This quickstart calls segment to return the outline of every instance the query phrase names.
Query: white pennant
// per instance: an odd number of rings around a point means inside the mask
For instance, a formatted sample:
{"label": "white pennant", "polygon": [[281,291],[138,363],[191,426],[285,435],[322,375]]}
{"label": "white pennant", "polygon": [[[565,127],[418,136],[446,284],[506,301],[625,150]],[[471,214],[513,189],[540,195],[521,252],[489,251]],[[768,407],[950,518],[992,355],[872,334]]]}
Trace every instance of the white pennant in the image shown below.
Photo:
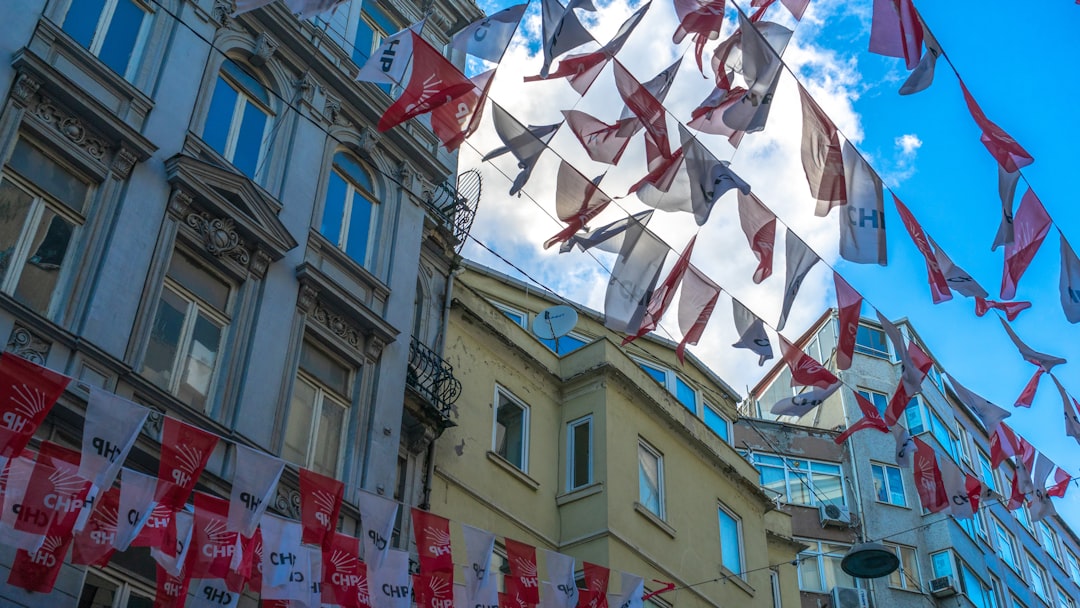
{"label": "white pennant", "polygon": [[227,530],[239,532],[243,537],[249,538],[254,534],[276,488],[279,479],[285,465],[284,461],[256,450],[237,444],[235,474],[231,490],[227,526]]}
{"label": "white pennant", "polygon": [[845,140],[842,151],[847,204],[841,208],[838,217],[840,228],[840,256],[853,263],[887,265],[886,235],[882,183],[878,176],[850,142]]}
{"label": "white pennant", "polygon": [[979,418],[988,432],[992,432],[1004,418],[1011,416],[1011,413],[969,390],[958,382],[951,375],[946,374],[950,383],[956,391],[960,401],[975,413]]}
{"label": "white pennant", "polygon": [[384,39],[380,45],[371,55],[359,71],[355,80],[381,84],[396,85],[407,82],[406,71],[411,64],[413,39],[411,34],[415,33],[419,36],[422,32],[426,18]]}
{"label": "white pennant", "polygon": [[371,570],[379,568],[389,549],[389,544],[398,508],[398,504],[394,501],[366,491],[360,491],[357,498],[357,503],[361,517],[361,540],[364,548],[363,560]]}
{"label": "white pennant", "polygon": [[605,327],[619,332],[634,333],[638,329],[658,280],[666,255],[670,249],[666,243],[638,222],[632,222],[626,231],[624,242],[612,271],[605,297]]}
{"label": "white pennant", "polygon": [[120,493],[118,522],[116,536],[113,542],[113,547],[119,551],[126,551],[152,514],[155,506],[154,497],[158,479],[154,476],[147,475],[128,469],[123,469],[121,476],[121,489]]}
{"label": "white pennant", "polygon": [[91,385],[84,423],[82,449],[78,475],[89,480],[98,488],[107,489],[112,486],[149,413],[147,408]]}
{"label": "white pennant", "polygon": [[464,590],[466,603],[461,606],[488,608],[498,607],[497,575],[489,570],[496,535],[488,531],[462,524],[462,530],[466,545],[467,559],[464,576],[465,583]]}
{"label": "white pennant", "polygon": [[902,468],[913,468],[913,457],[916,447],[912,438],[907,428],[902,425],[898,424],[892,428],[892,433],[895,439],[896,444],[895,453],[896,458],[895,461],[898,466]]}
{"label": "white pennant", "polygon": [[186,608],[232,608],[237,606],[241,594],[229,591],[225,579],[197,579],[192,581],[190,587],[192,592],[187,601]]}
{"label": "white pennant", "polygon": [[738,348],[746,348],[759,355],[759,366],[763,366],[764,362],[773,358],[773,351],[762,320],[740,302],[733,299],[733,314],[736,330],[740,340],[731,346]]}
{"label": "white pennant", "polygon": [[262,555],[263,599],[306,600],[308,591],[305,583],[308,579],[308,560],[306,552],[301,544],[302,526],[299,522],[265,514],[260,523],[263,541]]}
{"label": "white pennant", "polygon": [[180,576],[183,569],[193,533],[194,515],[187,511],[180,511],[175,513],[173,517],[176,528],[176,548],[175,555],[169,555],[155,546],[150,549],[151,556],[162,568],[172,576]]}
{"label": "white pennant", "polygon": [[1080,323],[1080,261],[1062,233],[1060,239],[1061,265],[1059,284],[1060,299],[1065,316],[1069,323]]}
{"label": "white pennant", "polygon": [[643,608],[643,600],[644,590],[643,579],[638,576],[624,572],[620,572],[621,577],[620,590],[619,594],[608,594],[608,604],[609,608]]}
{"label": "white pennant", "polygon": [[489,16],[485,17],[470,24],[454,35],[449,46],[453,50],[477,57],[493,63],[499,62],[505,50],[517,29],[518,25],[527,6],[527,3],[509,7]]}
{"label": "white pennant", "polygon": [[0,544],[10,547],[23,549],[30,553],[35,553],[40,549],[45,539],[45,535],[16,530],[15,526],[18,515],[15,509],[22,505],[31,476],[35,466],[35,460],[23,456],[19,456],[8,461],[7,477],[2,500],[3,511],[0,517]]}
{"label": "white pennant", "polygon": [[842,382],[837,382],[825,388],[816,387],[797,395],[780,400],[771,409],[771,413],[778,416],[784,415],[797,417],[802,417],[820,405],[842,386]]}
{"label": "white pennant", "polygon": [[776,331],[781,331],[785,325],[792,306],[803,281],[811,269],[820,259],[796,234],[788,229],[785,242],[786,260],[786,271],[783,301],[781,315],[776,327]]}
{"label": "white pennant", "polygon": [[369,570],[369,592],[373,608],[410,608],[411,598],[411,578],[409,570],[409,553],[392,549],[387,552],[379,566]]}
{"label": "white pennant", "polygon": [[575,608],[578,603],[579,592],[575,580],[575,562],[574,557],[544,549],[548,581],[543,584],[541,596],[541,601],[545,608]]}

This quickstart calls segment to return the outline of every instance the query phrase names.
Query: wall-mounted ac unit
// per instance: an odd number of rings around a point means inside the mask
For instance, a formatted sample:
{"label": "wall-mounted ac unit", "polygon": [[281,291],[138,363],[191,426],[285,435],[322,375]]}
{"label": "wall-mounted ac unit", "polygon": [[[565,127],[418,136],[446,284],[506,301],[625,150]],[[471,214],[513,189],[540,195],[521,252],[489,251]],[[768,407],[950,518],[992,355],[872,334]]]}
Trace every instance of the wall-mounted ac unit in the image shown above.
{"label": "wall-mounted ac unit", "polygon": [[823,527],[828,526],[836,526],[847,527],[851,525],[852,521],[852,517],[848,506],[841,506],[830,503],[827,504],[819,505],[819,512],[820,522]]}
{"label": "wall-mounted ac unit", "polygon": [[830,608],[869,608],[869,602],[867,592],[863,589],[847,587],[834,587],[830,593],[831,599]]}
{"label": "wall-mounted ac unit", "polygon": [[950,576],[945,576],[932,579],[929,582],[930,593],[935,597],[950,597],[958,593],[954,579]]}

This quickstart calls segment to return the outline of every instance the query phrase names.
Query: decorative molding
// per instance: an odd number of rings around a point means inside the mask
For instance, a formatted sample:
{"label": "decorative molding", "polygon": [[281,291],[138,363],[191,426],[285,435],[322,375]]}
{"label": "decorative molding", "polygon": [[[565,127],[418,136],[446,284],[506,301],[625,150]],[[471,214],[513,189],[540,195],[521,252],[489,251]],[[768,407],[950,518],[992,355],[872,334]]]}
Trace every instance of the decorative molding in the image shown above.
{"label": "decorative molding", "polygon": [[82,148],[92,157],[97,160],[102,161],[109,146],[98,136],[87,129],[79,118],[60,110],[52,100],[39,94],[39,101],[34,108],[34,115],[47,124],[51,124],[72,142]]}
{"label": "decorative molding", "polygon": [[403,426],[401,439],[408,451],[413,454],[419,456],[438,436],[434,428],[426,424],[417,423],[409,427]]}
{"label": "decorative molding", "polygon": [[206,213],[193,213],[187,214],[186,223],[193,228],[202,237],[204,248],[211,254],[217,257],[228,256],[243,266],[247,267],[251,257],[235,229],[233,220],[229,218],[212,218]]}
{"label": "decorative molding", "polygon": [[28,105],[31,99],[37,92],[41,85],[41,82],[25,72],[21,72],[18,77],[12,88],[12,96],[23,104]]}
{"label": "decorative molding", "polygon": [[298,93],[300,93],[303,100],[309,103],[313,101],[315,89],[317,88],[317,83],[311,74],[310,70],[306,70],[300,77],[292,82]]}
{"label": "decorative molding", "polygon": [[125,146],[121,145],[114,155],[111,169],[113,173],[122,179],[127,179],[130,175],[135,163],[137,162],[137,158],[133,152]]}
{"label": "decorative molding", "polygon": [[363,333],[355,326],[351,324],[342,316],[329,311],[316,299],[314,307],[308,315],[310,318],[326,327],[335,335],[343,340],[353,348],[359,350],[364,342]]}
{"label": "decorative molding", "polygon": [[251,261],[249,265],[249,269],[253,275],[260,279],[265,277],[268,267],[272,260],[270,255],[260,247],[255,249],[254,253],[251,257]]}
{"label": "decorative molding", "polygon": [[232,19],[231,16],[234,11],[232,0],[215,0],[211,13],[211,19],[220,27],[230,27]]}
{"label": "decorative molding", "polygon": [[279,47],[279,43],[269,36],[266,32],[261,32],[257,38],[255,43],[255,47],[249,60],[254,65],[258,67],[264,66],[274,54]]}
{"label": "decorative molding", "polygon": [[396,176],[401,183],[406,189],[411,191],[411,189],[413,178],[416,174],[416,171],[408,161],[404,160],[398,164]]}
{"label": "decorative molding", "polygon": [[300,520],[301,496],[298,490],[285,487],[281,484],[278,484],[275,499],[273,505],[276,511],[293,519]]}
{"label": "decorative molding", "polygon": [[370,335],[367,339],[364,351],[366,357],[373,363],[377,361],[381,355],[381,353],[385,346],[385,344],[382,339],[374,335]]}
{"label": "decorative molding", "polygon": [[6,346],[7,351],[34,363],[44,366],[51,347],[51,343],[16,322],[13,328]]}
{"label": "decorative molding", "polygon": [[298,293],[297,304],[298,309],[306,315],[311,313],[312,309],[316,302],[318,290],[305,282],[300,284],[300,288]]}
{"label": "decorative molding", "polygon": [[348,123],[341,110],[341,100],[327,93],[325,97],[323,112],[324,117],[332,124],[347,125]]}
{"label": "decorative molding", "polygon": [[370,127],[366,126],[361,129],[357,147],[359,151],[369,156],[373,154],[381,138],[380,134]]}
{"label": "decorative molding", "polygon": [[141,432],[146,435],[156,440],[160,437],[162,432],[164,419],[166,414],[163,409],[153,406],[143,404],[149,411],[148,416],[142,427]]}
{"label": "decorative molding", "polygon": [[186,191],[175,186],[168,202],[169,213],[177,217],[183,217],[187,212],[193,201],[192,195]]}

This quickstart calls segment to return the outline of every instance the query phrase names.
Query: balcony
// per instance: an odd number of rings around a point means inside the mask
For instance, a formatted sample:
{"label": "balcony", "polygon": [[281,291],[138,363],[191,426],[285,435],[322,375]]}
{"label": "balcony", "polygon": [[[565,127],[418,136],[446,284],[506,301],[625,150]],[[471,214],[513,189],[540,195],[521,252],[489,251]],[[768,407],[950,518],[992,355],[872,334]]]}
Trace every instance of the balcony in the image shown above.
{"label": "balcony", "polygon": [[410,343],[409,363],[406,380],[407,386],[425,400],[438,415],[437,422],[443,429],[455,425],[450,416],[453,405],[461,393],[461,383],[454,377],[452,366],[441,358],[437,353],[423,344],[414,335]]}

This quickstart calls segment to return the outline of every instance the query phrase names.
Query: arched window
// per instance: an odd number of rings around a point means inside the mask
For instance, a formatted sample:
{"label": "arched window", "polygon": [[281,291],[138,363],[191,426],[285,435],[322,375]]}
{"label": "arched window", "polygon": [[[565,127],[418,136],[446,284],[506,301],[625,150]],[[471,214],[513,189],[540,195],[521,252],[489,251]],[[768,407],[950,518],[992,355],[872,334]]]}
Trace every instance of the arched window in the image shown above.
{"label": "arched window", "polygon": [[201,138],[243,173],[254,179],[260,170],[260,165],[266,153],[266,142],[273,114],[267,89],[254,77],[245,71],[235,62],[227,59],[222,65],[214,89]]}
{"label": "arched window", "polygon": [[344,153],[338,153],[334,156],[332,168],[329,176],[320,232],[333,243],[361,265],[367,266],[371,257],[371,243],[370,234],[375,221],[373,187],[369,175],[353,158]]}
{"label": "arched window", "polygon": [[130,80],[136,64],[135,60],[144,45],[148,29],[150,12],[146,4],[135,0],[72,0],[63,21],[62,29],[66,32],[79,44],[85,47],[116,73]]}

